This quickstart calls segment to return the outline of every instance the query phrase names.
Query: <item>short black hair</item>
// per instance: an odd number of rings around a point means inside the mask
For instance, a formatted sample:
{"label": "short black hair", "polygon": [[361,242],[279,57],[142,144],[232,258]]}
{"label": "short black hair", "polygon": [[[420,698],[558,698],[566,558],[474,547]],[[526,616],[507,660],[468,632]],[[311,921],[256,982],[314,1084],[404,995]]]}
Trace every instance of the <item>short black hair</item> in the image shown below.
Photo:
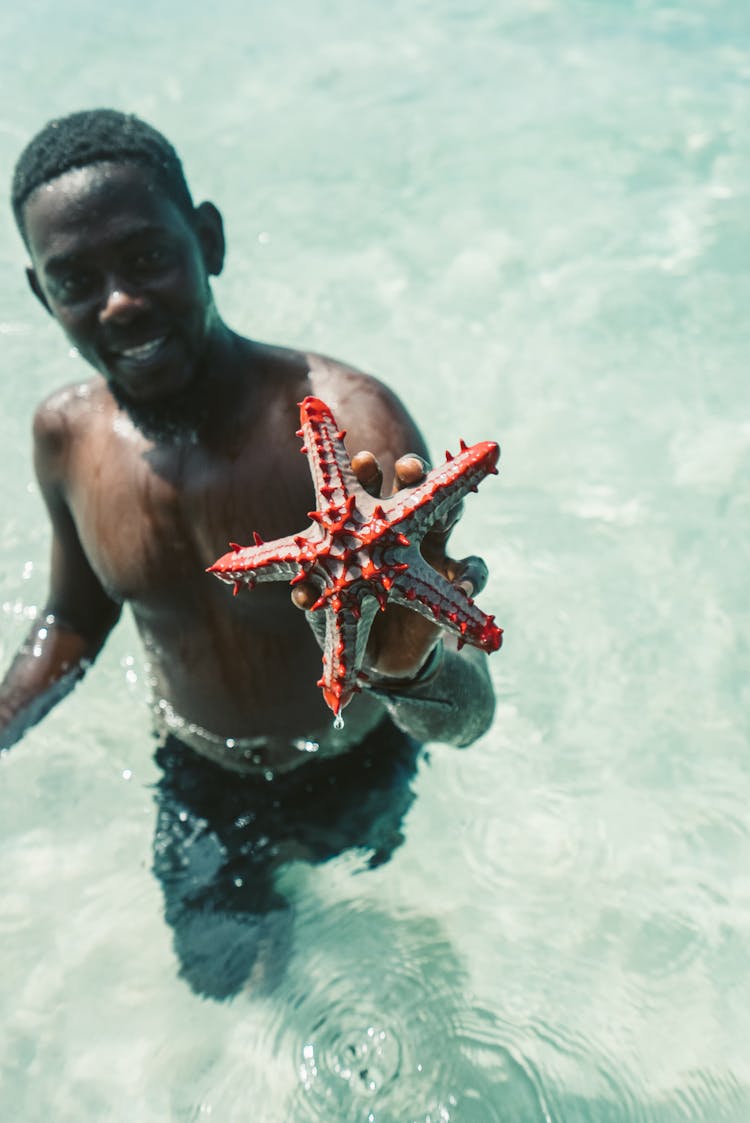
{"label": "short black hair", "polygon": [[12,180],[11,201],[17,225],[25,242],[26,235],[23,213],[24,205],[34,190],[70,170],[106,161],[137,163],[150,170],[169,198],[188,216],[192,215],[194,206],[180,160],[174,148],[161,133],[134,115],[110,109],[94,109],[74,113],[48,122],[23,150],[16,164]]}

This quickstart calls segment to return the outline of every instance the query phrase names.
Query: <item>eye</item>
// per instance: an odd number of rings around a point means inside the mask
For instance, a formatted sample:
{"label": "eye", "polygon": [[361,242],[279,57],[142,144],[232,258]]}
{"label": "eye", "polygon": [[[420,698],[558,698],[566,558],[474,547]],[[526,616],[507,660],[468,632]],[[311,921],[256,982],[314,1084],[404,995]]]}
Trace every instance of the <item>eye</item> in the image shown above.
{"label": "eye", "polygon": [[59,273],[52,278],[50,286],[53,296],[58,300],[64,303],[74,303],[84,299],[93,292],[96,282],[95,276],[91,271],[81,268],[76,268]]}
{"label": "eye", "polygon": [[156,245],[139,250],[131,259],[131,267],[137,275],[146,277],[160,273],[169,267],[171,259],[167,248],[161,245]]}

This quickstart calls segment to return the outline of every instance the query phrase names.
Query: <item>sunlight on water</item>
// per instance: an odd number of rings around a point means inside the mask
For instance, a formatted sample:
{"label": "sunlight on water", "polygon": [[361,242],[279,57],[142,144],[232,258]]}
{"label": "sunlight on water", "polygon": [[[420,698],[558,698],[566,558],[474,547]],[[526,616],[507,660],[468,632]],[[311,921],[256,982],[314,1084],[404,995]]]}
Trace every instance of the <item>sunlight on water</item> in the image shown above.
{"label": "sunlight on water", "polygon": [[[748,596],[750,501],[750,393],[747,370],[750,18],[745,0],[501,0],[497,3],[238,4],[95,7],[91,0],[41,3],[7,11],[1,31],[8,98],[0,115],[0,147],[8,170],[28,137],[51,115],[103,103],[140,112],[175,140],[198,198],[214,198],[226,217],[230,255],[216,297],[231,326],[256,337],[325,351],[379,374],[405,399],[436,456],[459,441],[498,440],[503,450],[499,480],[470,504],[454,536],[455,554],[482,553],[491,573],[479,605],[505,628],[504,649],[490,660],[499,703],[492,731],[466,753],[430,745],[399,829],[383,826],[390,862],[351,849],[319,866],[287,842],[260,907],[249,915],[247,871],[238,869],[220,910],[195,910],[177,937],[152,865],[160,856],[147,669],[130,619],[123,620],[86,682],[0,763],[2,1116],[19,1120],[262,1123],[746,1123],[750,1115],[750,1009]],[[0,224],[4,382],[0,445],[3,492],[0,567],[0,654],[5,666],[44,604],[49,536],[30,461],[30,422],[38,400],[86,370],[25,288],[22,248],[8,212]],[[200,882],[219,860],[199,821],[179,818]],[[198,997],[186,977],[179,939],[233,999]]]}

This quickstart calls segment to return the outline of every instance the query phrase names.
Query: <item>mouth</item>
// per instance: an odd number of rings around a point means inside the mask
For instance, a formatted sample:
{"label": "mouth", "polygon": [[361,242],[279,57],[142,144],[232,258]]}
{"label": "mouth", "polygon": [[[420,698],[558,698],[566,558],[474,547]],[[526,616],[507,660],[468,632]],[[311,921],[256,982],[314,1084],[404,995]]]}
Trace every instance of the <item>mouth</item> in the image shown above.
{"label": "mouth", "polygon": [[111,352],[119,362],[123,360],[130,364],[146,364],[158,357],[166,345],[168,337],[165,333],[151,338],[139,343],[128,346],[111,347]]}
{"label": "mouth", "polygon": [[128,339],[124,338],[110,342],[99,369],[110,382],[119,384],[130,399],[146,400],[183,389],[191,368],[189,357],[184,352],[179,335],[162,329],[160,333]]}

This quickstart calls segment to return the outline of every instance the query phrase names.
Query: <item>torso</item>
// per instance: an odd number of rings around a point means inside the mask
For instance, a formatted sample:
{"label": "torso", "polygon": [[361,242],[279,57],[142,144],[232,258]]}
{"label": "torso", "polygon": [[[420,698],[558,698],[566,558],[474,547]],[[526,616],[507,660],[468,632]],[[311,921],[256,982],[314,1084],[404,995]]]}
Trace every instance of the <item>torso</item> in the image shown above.
{"label": "torso", "polygon": [[318,744],[320,753],[341,752],[382,718],[382,707],[368,695],[356,698],[345,711],[348,733],[336,735],[316,684],[320,671],[320,651],[301,611],[293,606],[286,584],[267,584],[233,598],[231,588],[204,571],[227,548],[230,540],[246,545],[257,530],[266,541],[305,528],[314,498],[306,460],[300,453],[298,403],[308,393],[318,393],[346,415],[347,401],[358,394],[357,379],[370,394],[370,381],[335,364],[275,349],[261,348],[246,385],[242,386],[219,436],[208,429],[195,440],[185,438],[158,445],[144,436],[115,404],[102,380],[69,394],[64,408],[70,437],[66,452],[66,497],[84,550],[103,587],[114,600],[129,603],[145,646],[156,712],[173,715],[171,729],[197,750],[240,769],[288,768],[309,758],[310,743]]}

